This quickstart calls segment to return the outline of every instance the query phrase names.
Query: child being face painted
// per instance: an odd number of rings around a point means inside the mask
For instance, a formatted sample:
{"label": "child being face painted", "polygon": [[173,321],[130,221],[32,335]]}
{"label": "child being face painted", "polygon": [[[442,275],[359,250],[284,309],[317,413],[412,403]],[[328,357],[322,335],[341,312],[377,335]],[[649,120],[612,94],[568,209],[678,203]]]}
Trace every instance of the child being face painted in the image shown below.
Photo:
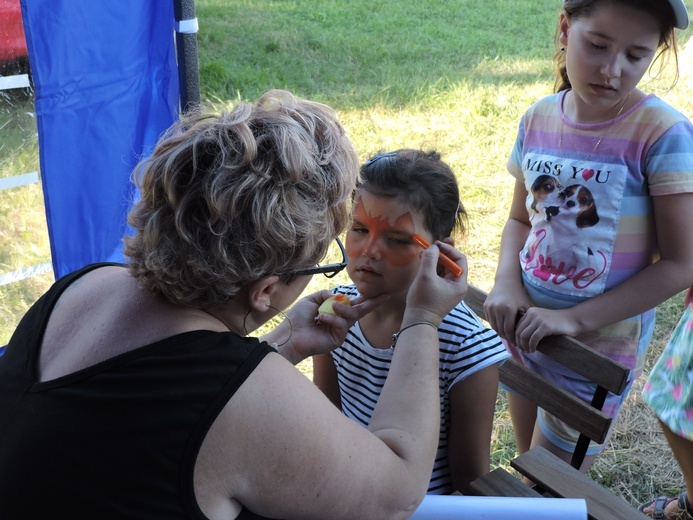
{"label": "child being face painted", "polygon": [[[377,155],[362,166],[352,209],[353,222],[346,235],[345,243],[348,259],[347,270],[354,285],[336,287],[333,291],[354,298],[360,295],[370,298],[386,293],[390,299],[363,318],[350,330],[343,345],[330,354],[314,357],[314,382],[348,416],[367,427],[378,400],[384,375],[389,371],[392,354],[392,335],[400,330],[408,291],[419,269],[422,249],[411,237],[416,233],[431,243],[439,241],[453,245],[452,233],[456,228],[463,232],[462,221],[465,215],[454,173],[435,151],[403,150]],[[497,364],[508,356],[497,335],[482,324],[464,302],[460,302],[443,321],[438,331],[441,366],[451,367],[450,371],[441,371],[441,433],[436,462],[429,486],[429,493],[446,494],[456,491],[468,494],[470,481],[489,471],[490,438],[498,383]],[[448,444],[448,438],[460,441]]]}
{"label": "child being face painted", "polygon": [[352,216],[353,222],[347,233],[345,246],[349,260],[347,270],[351,279],[361,294],[368,297],[386,293],[392,298],[405,298],[410,285],[419,269],[421,247],[412,241],[411,234],[418,233],[431,240],[431,235],[425,228],[421,214],[413,211],[407,203],[399,197],[382,197],[360,188],[356,193]]}
{"label": "child being face painted", "polygon": [[397,152],[378,155],[363,165],[354,200],[352,215],[353,222],[347,233],[345,244],[349,261],[347,270],[356,287],[362,294],[376,296],[387,292],[394,301],[403,301],[411,283],[419,269],[421,247],[412,240],[412,234],[417,233],[431,242],[438,240],[454,245],[451,235],[454,228],[459,226],[463,232],[462,219],[466,214],[459,198],[457,182],[449,166],[440,160],[440,156],[434,152],[425,153],[413,150],[401,150]]}

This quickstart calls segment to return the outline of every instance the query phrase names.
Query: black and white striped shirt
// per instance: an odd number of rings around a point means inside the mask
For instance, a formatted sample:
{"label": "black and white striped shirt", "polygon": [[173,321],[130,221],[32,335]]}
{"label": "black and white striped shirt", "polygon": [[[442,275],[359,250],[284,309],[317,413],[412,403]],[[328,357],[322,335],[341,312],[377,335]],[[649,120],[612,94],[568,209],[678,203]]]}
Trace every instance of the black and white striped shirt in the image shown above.
{"label": "black and white striped shirt", "polygon": [[[440,380],[441,428],[436,460],[428,490],[428,494],[448,494],[452,491],[447,458],[449,403],[449,392],[453,385],[470,375],[491,365],[502,361],[509,356],[496,333],[484,326],[474,313],[464,302],[460,302],[443,320],[438,330],[440,350]],[[364,337],[357,322],[350,330],[343,345],[331,353],[337,368],[342,410],[344,414],[365,426],[369,423],[390,367],[393,353],[390,349],[378,349],[371,346]],[[354,286],[339,286],[332,292],[346,294],[353,299],[359,295]]]}

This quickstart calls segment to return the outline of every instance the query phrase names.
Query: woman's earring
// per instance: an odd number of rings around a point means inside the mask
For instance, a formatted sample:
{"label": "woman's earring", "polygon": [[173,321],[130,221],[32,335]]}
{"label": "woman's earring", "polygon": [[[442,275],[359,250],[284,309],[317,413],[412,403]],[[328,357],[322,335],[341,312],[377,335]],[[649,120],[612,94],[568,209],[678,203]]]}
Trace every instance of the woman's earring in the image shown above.
{"label": "woman's earring", "polygon": [[286,340],[281,343],[280,343],[275,346],[281,346],[287,343],[291,338],[293,334],[293,324],[291,320],[287,314],[283,311],[282,310],[270,305],[267,306],[270,308],[276,310],[278,314],[282,315],[283,318],[289,322],[290,328],[290,332],[289,336]]}
{"label": "woman's earring", "polygon": [[[287,314],[282,310],[268,304],[268,307],[277,311],[277,313],[283,315],[284,319],[288,321],[290,326],[290,332],[289,336],[286,340],[281,343],[272,345],[276,347],[284,345],[290,340],[293,334],[293,324],[291,320]],[[243,323],[243,327],[244,335],[247,336],[248,334],[246,325],[246,321],[251,312],[249,309],[244,318]]]}

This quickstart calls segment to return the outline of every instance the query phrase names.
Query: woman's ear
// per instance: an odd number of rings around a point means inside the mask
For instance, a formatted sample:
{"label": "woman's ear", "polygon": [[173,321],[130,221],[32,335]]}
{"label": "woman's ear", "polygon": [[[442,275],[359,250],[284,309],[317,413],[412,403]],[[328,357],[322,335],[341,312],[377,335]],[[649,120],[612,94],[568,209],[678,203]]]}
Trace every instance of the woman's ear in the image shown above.
{"label": "woman's ear", "polygon": [[263,313],[269,309],[271,302],[271,297],[276,290],[279,282],[279,276],[275,275],[270,275],[250,283],[248,287],[248,300],[251,310]]}

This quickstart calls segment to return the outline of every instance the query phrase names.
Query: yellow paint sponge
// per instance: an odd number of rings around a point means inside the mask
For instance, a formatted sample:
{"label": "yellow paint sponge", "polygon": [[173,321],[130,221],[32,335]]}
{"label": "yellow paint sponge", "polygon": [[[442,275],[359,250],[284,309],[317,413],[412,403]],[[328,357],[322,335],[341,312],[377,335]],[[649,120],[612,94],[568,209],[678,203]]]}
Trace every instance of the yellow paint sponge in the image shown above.
{"label": "yellow paint sponge", "polygon": [[350,300],[348,296],[343,294],[337,294],[332,296],[326,300],[319,306],[318,310],[318,314],[330,314],[335,315],[332,304],[335,302],[339,303],[343,305],[349,305],[351,304]]}

